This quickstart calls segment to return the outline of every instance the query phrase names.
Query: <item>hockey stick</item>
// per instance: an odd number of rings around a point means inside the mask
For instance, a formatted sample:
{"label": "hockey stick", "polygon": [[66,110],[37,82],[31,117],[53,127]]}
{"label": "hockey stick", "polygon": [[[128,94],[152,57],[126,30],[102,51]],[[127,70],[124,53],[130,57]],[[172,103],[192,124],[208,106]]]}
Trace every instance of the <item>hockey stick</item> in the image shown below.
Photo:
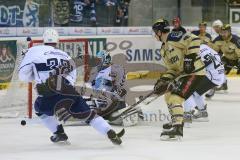
{"label": "hockey stick", "polygon": [[240,69],[236,66],[233,66],[227,65],[225,66],[232,69],[238,69],[236,70]]}
{"label": "hockey stick", "polygon": [[[122,115],[128,114],[127,116],[137,113],[137,112],[138,111],[134,110],[137,105],[141,103],[152,95],[155,94],[155,91],[153,91],[151,92],[144,97],[140,96],[139,101],[138,101],[130,106],[120,113],[119,113],[116,115],[111,115],[109,118],[110,121],[113,121],[123,116],[124,117],[122,118],[127,117]],[[173,84],[174,86],[174,82],[177,78],[178,79],[182,78],[191,74],[185,74],[181,75],[177,77],[170,82],[169,83],[166,91],[160,94],[159,94],[151,100],[149,102],[145,102],[148,104],[155,100],[159,97],[165,94],[165,92],[173,90],[172,89]],[[191,73],[197,72],[199,70],[195,70]]]}
{"label": "hockey stick", "polygon": [[153,91],[151,92],[138,101],[127,108],[120,113],[116,115],[111,115],[109,118],[110,121],[113,121],[117,119],[123,115],[129,112],[130,111],[145,100],[146,99],[156,93],[154,92],[156,91]]}
{"label": "hockey stick", "polygon": [[160,97],[160,95],[155,96],[153,99],[152,99],[146,102],[142,102],[145,104],[143,105],[147,105],[151,103]]}

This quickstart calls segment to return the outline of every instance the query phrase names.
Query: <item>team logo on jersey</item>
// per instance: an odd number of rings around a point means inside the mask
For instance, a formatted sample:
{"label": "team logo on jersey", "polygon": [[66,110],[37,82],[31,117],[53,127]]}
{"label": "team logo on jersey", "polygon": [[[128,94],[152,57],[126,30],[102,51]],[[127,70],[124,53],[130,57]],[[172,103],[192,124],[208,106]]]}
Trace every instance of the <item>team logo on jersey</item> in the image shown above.
{"label": "team logo on jersey", "polygon": [[185,34],[181,31],[172,31],[171,33],[171,37],[178,38],[182,37],[183,34]]}
{"label": "team logo on jersey", "polygon": [[[15,62],[14,51],[16,54],[16,42],[14,41],[5,42],[3,41],[1,42],[0,43],[0,83],[1,81],[5,82],[9,81],[11,79],[15,66]],[[14,48],[12,44],[12,42],[14,42],[15,43]]]}

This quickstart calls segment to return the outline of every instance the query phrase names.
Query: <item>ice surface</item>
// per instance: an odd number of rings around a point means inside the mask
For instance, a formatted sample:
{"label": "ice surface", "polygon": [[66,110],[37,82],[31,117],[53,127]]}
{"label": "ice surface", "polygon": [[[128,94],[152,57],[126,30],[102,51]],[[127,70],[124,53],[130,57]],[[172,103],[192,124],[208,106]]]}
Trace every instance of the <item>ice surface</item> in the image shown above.
{"label": "ice surface", "polygon": [[[160,141],[159,134],[160,136],[162,122],[146,122],[139,126],[131,127],[126,128],[126,134],[123,139],[124,143],[120,146],[113,146],[109,140],[96,132],[91,128],[87,126],[66,126],[65,129],[71,141],[71,145],[60,145],[52,144],[49,139],[51,133],[45,128],[39,124],[28,124],[25,126],[20,126],[20,119],[0,119],[0,135],[1,139],[0,146],[0,159],[3,160],[86,160],[191,160],[211,160],[215,159],[220,160],[235,160],[239,159],[240,143],[240,79],[232,78],[229,81],[229,89],[228,94],[216,94],[211,101],[207,101],[208,105],[209,116],[210,122],[194,123],[191,128],[184,128],[184,139],[180,142],[170,142]],[[167,114],[167,109],[162,97],[143,108],[148,112],[156,112],[160,109]],[[115,127],[116,130],[120,130],[120,127]]]}

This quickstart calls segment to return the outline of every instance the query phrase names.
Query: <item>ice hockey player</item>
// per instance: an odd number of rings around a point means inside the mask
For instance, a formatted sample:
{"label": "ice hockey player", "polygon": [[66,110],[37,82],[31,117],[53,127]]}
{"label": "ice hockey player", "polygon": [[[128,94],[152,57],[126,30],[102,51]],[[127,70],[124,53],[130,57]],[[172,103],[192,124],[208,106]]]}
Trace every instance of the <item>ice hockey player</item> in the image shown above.
{"label": "ice hockey player", "polygon": [[174,17],[172,21],[173,27],[173,28],[171,32],[178,32],[178,34],[181,34],[181,31],[183,35],[184,34],[186,33],[186,29],[183,27],[182,27],[180,18],[179,17],[175,17],[175,19]]}
{"label": "ice hockey player", "polygon": [[[209,89],[214,88],[217,86],[221,85],[224,81],[225,77],[224,72],[224,66],[222,62],[221,63],[221,58],[219,54],[211,48],[208,46],[204,44],[203,43],[200,47],[200,54],[201,58],[205,65],[206,71],[206,78],[205,78],[200,82],[199,83],[195,91],[192,96],[187,99],[184,103],[184,109],[185,113],[184,115],[188,117],[185,117],[186,122],[183,124],[188,127],[190,122],[191,123],[193,118],[194,121],[208,121],[208,117],[207,106],[204,101],[203,94]],[[192,112],[194,107],[197,111],[197,113],[194,112],[192,117]]]}
{"label": "ice hockey player", "polygon": [[58,32],[53,29],[47,29],[43,35],[43,41],[44,45],[33,46],[26,52],[20,65],[19,72],[19,78],[24,81],[29,82],[35,81],[38,96],[35,102],[34,106],[36,113],[36,115],[40,118],[42,122],[53,134],[49,139],[53,142],[63,142],[67,141],[68,137],[64,131],[63,126],[57,120],[54,116],[56,108],[62,109],[66,107],[68,108],[68,113],[79,119],[85,121],[96,130],[106,136],[115,144],[121,144],[121,140],[120,137],[102,117],[96,114],[95,110],[90,110],[89,106],[86,103],[81,96],[75,96],[59,94],[49,89],[47,81],[58,72],[54,72],[61,66],[64,66],[65,70],[67,74],[64,75],[66,84],[71,87],[74,85],[76,78],[76,69],[74,69],[74,65],[71,60],[71,57],[67,53],[60,50],[56,48],[59,38]]}
{"label": "ice hockey player", "polygon": [[[215,20],[212,25],[213,30],[214,30],[213,40],[214,42],[216,37],[217,38],[221,33],[221,28],[223,25],[222,21],[220,20]],[[211,98],[214,94],[217,88],[217,87],[214,88],[209,90],[205,95],[206,98]],[[213,45],[213,44],[212,42],[209,46],[212,48],[214,48]],[[220,54],[222,54],[221,52]],[[225,78],[226,80],[226,77]]]}
{"label": "ice hockey player", "polygon": [[[200,38],[190,33],[185,34],[180,36],[175,34],[171,34],[168,21],[164,19],[159,19],[153,24],[152,28],[155,33],[155,38],[163,43],[161,50],[161,54],[166,66],[167,70],[165,73],[163,73],[155,85],[154,88],[155,93],[160,95],[165,93],[165,97],[172,120],[172,125],[171,129],[161,132],[161,139],[165,140],[168,139],[175,139],[183,136],[183,112],[184,114],[182,103],[191,96],[194,92],[199,82],[201,82],[204,77],[205,72],[205,68],[204,64],[201,59],[198,55],[200,51],[200,46],[201,42]],[[174,79],[175,83],[172,83]]]}
{"label": "ice hockey player", "polygon": [[221,32],[221,28],[223,25],[222,21],[220,20],[215,20],[212,25],[212,27],[215,32],[216,36],[212,38],[214,39],[213,40],[218,36],[219,36]]}
{"label": "ice hockey player", "polygon": [[[114,64],[113,65],[111,56],[109,52],[105,50],[104,50],[97,52],[96,56],[97,58],[97,66],[91,70],[89,82],[94,90],[103,90],[118,95],[118,98],[114,100],[115,101],[109,100],[107,101],[106,99],[101,93],[92,97],[93,104],[90,106],[97,109],[98,110],[98,114],[102,116],[103,118],[108,120],[112,113],[113,113],[118,110],[126,107],[125,101],[124,101],[126,93],[126,90],[124,85],[125,81],[125,71],[123,67],[120,65]],[[111,123],[119,125],[122,125],[122,121],[117,121],[113,122],[109,121]]]}
{"label": "ice hockey player", "polygon": [[[231,69],[235,67],[238,69],[237,74],[240,74],[240,39],[238,36],[231,33],[231,26],[228,24],[224,24],[221,28],[221,35],[217,36],[213,42],[213,49],[219,53],[222,54],[222,61],[224,64],[225,70],[225,74],[228,75],[230,73]],[[220,88],[217,88],[217,90],[225,90],[225,92],[228,88],[227,83],[227,78]],[[211,95],[208,96],[211,97],[215,94],[214,93]]]}
{"label": "ice hockey player", "polygon": [[200,38],[201,39],[201,43],[203,44],[207,44],[211,42],[211,36],[210,34],[206,32],[207,24],[206,22],[200,22],[199,25],[199,30],[193,31],[191,32]]}

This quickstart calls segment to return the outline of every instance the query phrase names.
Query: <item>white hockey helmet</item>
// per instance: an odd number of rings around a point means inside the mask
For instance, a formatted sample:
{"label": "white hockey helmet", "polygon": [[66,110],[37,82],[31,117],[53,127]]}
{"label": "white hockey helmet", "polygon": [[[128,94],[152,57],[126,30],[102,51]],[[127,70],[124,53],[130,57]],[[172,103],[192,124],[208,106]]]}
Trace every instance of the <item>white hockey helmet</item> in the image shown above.
{"label": "white hockey helmet", "polygon": [[218,19],[219,20],[215,20],[212,25],[213,27],[217,26],[222,27],[223,25],[222,21]]}
{"label": "white hockey helmet", "polygon": [[57,31],[54,29],[50,28],[46,30],[45,31],[43,34],[43,42],[44,44],[49,43],[58,43],[59,39],[59,35]]}

